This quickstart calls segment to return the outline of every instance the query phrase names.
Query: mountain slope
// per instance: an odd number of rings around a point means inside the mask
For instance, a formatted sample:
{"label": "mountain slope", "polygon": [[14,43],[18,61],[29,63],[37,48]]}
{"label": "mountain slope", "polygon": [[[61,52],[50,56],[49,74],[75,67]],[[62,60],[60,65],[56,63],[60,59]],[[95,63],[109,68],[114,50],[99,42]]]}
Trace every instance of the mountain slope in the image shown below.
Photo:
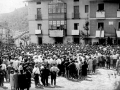
{"label": "mountain slope", "polygon": [[13,32],[17,30],[18,31],[28,31],[28,21],[27,17],[28,15],[27,6],[22,8],[17,9],[13,12],[10,13],[0,14],[0,22],[7,22],[8,24],[8,28],[12,30]]}

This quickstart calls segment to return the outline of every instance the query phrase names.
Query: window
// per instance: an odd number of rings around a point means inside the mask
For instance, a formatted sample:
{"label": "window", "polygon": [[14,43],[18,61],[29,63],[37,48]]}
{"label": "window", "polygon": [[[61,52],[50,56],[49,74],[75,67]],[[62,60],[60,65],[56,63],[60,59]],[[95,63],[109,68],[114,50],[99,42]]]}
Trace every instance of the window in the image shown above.
{"label": "window", "polygon": [[52,30],[62,30],[66,29],[66,25],[64,20],[62,21],[49,21],[49,29]]}
{"label": "window", "polygon": [[36,2],[37,4],[41,4],[41,2]]}
{"label": "window", "polygon": [[38,25],[38,30],[41,30],[41,26],[43,25],[39,24]]}
{"label": "window", "polygon": [[120,3],[118,3],[118,10],[120,10]]}
{"label": "window", "polygon": [[74,0],[74,2],[79,2],[79,0]]}
{"label": "window", "polygon": [[120,21],[118,24],[118,28],[120,31]]}
{"label": "window", "polygon": [[87,5],[85,5],[85,13],[88,13],[89,11],[89,6]]}
{"label": "window", "polygon": [[104,23],[103,22],[99,22],[98,25],[98,30],[103,30],[104,28]]}
{"label": "window", "polygon": [[98,11],[104,11],[104,4],[102,3],[103,4],[98,4]]}
{"label": "window", "polygon": [[72,18],[79,19],[79,6],[74,6],[74,17]]}
{"label": "window", "polygon": [[41,19],[42,18],[41,15],[41,8],[37,8],[37,19]]}
{"label": "window", "polygon": [[78,30],[79,23],[74,23],[74,30]]}

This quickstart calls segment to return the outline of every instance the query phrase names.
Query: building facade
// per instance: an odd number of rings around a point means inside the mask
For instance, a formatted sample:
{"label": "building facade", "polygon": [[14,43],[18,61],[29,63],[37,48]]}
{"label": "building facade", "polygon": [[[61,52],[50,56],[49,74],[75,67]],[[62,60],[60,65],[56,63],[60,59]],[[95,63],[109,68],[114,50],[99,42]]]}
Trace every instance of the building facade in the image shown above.
{"label": "building facade", "polygon": [[[116,35],[119,36],[119,30],[118,32],[120,25],[119,21],[120,11],[119,13],[120,5],[114,0],[27,0],[28,4],[28,11],[29,27],[30,41],[33,43],[41,44],[44,43],[52,43],[50,44],[57,43],[69,43],[67,42],[74,43],[85,43],[86,40],[90,42],[91,43],[97,42],[106,43],[106,38],[110,38],[111,42],[115,42],[116,38],[115,40]],[[88,27],[86,30],[85,26],[87,22],[89,23]]]}
{"label": "building facade", "polygon": [[77,43],[81,43],[79,42],[83,40],[80,39],[80,31],[83,31],[85,34],[86,32],[84,29],[85,22],[88,20],[89,14],[89,1],[87,0],[29,0],[28,3],[28,10],[29,28],[29,33],[31,38],[31,42],[34,43],[39,43],[37,44],[46,43],[66,43],[70,42],[70,43],[74,42]]}
{"label": "building facade", "polygon": [[120,30],[119,32],[120,28],[120,1],[118,0],[99,0],[93,1],[95,0],[91,1],[90,2],[90,19],[89,17],[90,21],[90,35],[92,39],[93,44],[95,42],[96,42],[104,44],[120,44]]}

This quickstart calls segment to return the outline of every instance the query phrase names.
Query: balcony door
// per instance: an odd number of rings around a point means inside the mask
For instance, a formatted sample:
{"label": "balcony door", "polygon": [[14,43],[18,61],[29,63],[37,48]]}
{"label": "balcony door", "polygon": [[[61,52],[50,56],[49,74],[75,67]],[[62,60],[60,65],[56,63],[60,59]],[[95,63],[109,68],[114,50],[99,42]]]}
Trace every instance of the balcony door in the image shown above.
{"label": "balcony door", "polygon": [[79,6],[74,6],[74,17],[75,19],[79,19]]}
{"label": "balcony door", "polygon": [[41,8],[37,8],[37,19],[41,19]]}

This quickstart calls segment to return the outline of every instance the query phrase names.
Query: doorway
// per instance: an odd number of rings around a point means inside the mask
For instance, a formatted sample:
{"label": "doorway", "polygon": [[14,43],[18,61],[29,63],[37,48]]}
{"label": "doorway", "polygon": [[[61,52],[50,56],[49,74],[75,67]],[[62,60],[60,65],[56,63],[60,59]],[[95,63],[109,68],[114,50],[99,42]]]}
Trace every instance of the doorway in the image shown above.
{"label": "doorway", "polygon": [[38,37],[38,44],[41,45],[42,43],[42,37]]}
{"label": "doorway", "polygon": [[99,44],[101,45],[105,45],[106,43],[106,39],[105,38],[101,38],[100,40],[99,38]]}
{"label": "doorway", "polygon": [[79,37],[75,36],[73,38],[73,43],[78,44],[80,43],[80,41]]}
{"label": "doorway", "polygon": [[63,42],[63,37],[57,37],[53,38],[55,39],[55,44],[62,44]]}

